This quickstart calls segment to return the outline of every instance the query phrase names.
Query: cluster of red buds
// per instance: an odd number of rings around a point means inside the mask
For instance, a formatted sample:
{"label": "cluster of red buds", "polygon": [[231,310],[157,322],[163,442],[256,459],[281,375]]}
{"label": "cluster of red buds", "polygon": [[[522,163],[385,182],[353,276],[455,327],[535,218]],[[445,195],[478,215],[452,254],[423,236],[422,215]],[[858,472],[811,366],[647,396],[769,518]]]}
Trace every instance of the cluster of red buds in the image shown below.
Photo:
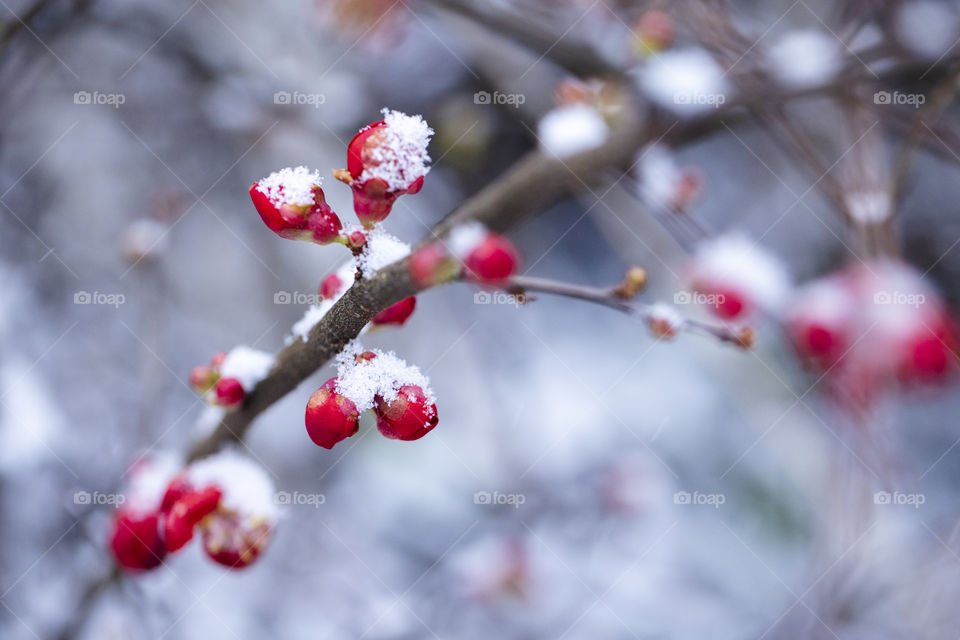
{"label": "cluster of red buds", "polygon": [[[427,149],[433,131],[421,117],[383,109],[384,119],[362,128],[348,146],[348,169],[334,171],[334,177],[352,187],[355,213],[362,224],[368,231],[388,216],[396,199],[401,195],[418,193],[422,187],[430,159]],[[319,173],[300,166],[275,172],[250,186],[250,195],[256,209],[268,228],[284,238],[310,241],[320,244],[341,243],[358,253],[367,241],[363,231],[345,232],[339,217],[326,202]]]}
{"label": "cluster of red buds", "polygon": [[434,242],[419,247],[412,254],[409,263],[409,274],[416,285],[425,287],[453,280],[460,276],[480,284],[500,285],[518,271],[520,263],[519,253],[507,237],[487,230],[483,225],[474,222],[458,226],[450,232],[446,243]]}
{"label": "cluster of red buds", "polygon": [[115,512],[110,546],[117,563],[121,568],[132,571],[144,571],[160,566],[168,554],[182,549],[199,531],[204,551],[212,560],[229,568],[236,569],[247,567],[259,556],[269,543],[277,517],[273,485],[265,471],[246,458],[230,450],[199,461],[181,470],[167,460],[143,459],[133,468],[125,502]]}
{"label": "cluster of red buds", "polygon": [[361,413],[370,410],[376,417],[378,431],[387,438],[408,441],[417,440],[431,431],[438,424],[438,413],[428,380],[417,367],[408,365],[394,354],[365,350],[355,342],[347,346],[338,358],[338,374],[324,383],[311,397],[307,405],[305,415],[306,430],[312,441],[323,448],[332,449],[334,445],[357,433]]}
{"label": "cluster of red buds", "polygon": [[194,366],[189,377],[191,386],[197,393],[204,394],[210,404],[228,408],[236,408],[242,404],[248,392],[266,375],[273,363],[272,355],[241,346],[234,349],[230,352],[217,352],[211,359],[209,364]]}
{"label": "cluster of red buds", "polygon": [[940,381],[956,369],[956,355],[960,344],[955,326],[942,298],[911,266],[896,261],[882,260],[853,265],[808,284],[799,290],[787,315],[786,323],[791,340],[801,357],[858,397],[868,397],[879,385],[895,381],[906,384]]}

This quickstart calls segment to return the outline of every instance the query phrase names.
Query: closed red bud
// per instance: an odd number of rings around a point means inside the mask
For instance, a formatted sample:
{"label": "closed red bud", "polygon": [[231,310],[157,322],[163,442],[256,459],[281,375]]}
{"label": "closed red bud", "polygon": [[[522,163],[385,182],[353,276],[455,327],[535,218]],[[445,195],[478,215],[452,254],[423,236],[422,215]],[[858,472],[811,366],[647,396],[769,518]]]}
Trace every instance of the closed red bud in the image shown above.
{"label": "closed red bud", "polygon": [[482,283],[495,284],[499,283],[513,275],[518,268],[519,262],[518,253],[512,243],[505,237],[498,234],[491,233],[466,255],[464,262],[466,269],[465,274],[468,278]]}
{"label": "closed red bud", "polygon": [[250,189],[250,195],[254,205],[264,222],[270,229],[282,237],[289,239],[312,241],[323,245],[338,240],[342,225],[341,221],[326,202],[323,190],[318,183],[319,177],[301,166],[295,169],[283,169],[252,185]]}
{"label": "closed red bud", "polygon": [[211,358],[210,367],[216,370],[219,370],[227,356],[227,352],[216,352]]}
{"label": "closed red bud", "polygon": [[337,296],[341,292],[344,283],[336,273],[332,273],[324,279],[320,287],[320,295],[326,299],[331,299]]}
{"label": "closed red bud", "polygon": [[160,512],[166,514],[178,500],[192,490],[192,487],[187,479],[182,475],[178,475],[172,479],[168,485],[160,505]]}
{"label": "closed red bud", "polygon": [[204,393],[210,390],[219,378],[219,375],[216,370],[210,367],[202,365],[198,365],[191,370],[189,381],[192,388],[199,393]]}
{"label": "closed red bud", "polygon": [[402,326],[409,318],[415,310],[416,299],[413,295],[391,306],[378,313],[371,321],[373,324],[378,326],[391,325]]}
{"label": "closed red bud", "polygon": [[367,241],[366,235],[360,231],[354,231],[348,235],[348,246],[353,249],[358,250],[362,249],[365,245]]}
{"label": "closed red bud", "polygon": [[307,405],[305,415],[305,423],[308,435],[313,442],[319,446],[328,449],[332,449],[334,445],[343,440],[354,435],[358,429],[359,413],[355,405],[352,401],[336,392],[336,378],[331,378],[312,394]]}
{"label": "closed red bud", "polygon": [[222,492],[219,488],[213,486],[197,491],[188,491],[175,501],[167,512],[164,519],[164,538],[168,550],[172,552],[180,549],[192,539],[195,527],[205,517],[216,510],[222,496]]}
{"label": "closed red bud", "polygon": [[408,268],[411,279],[420,287],[429,287],[446,281],[455,277],[459,271],[459,265],[440,243],[432,243],[416,248],[409,259]]}
{"label": "closed red bud", "polygon": [[387,438],[409,441],[416,440],[422,437],[432,430],[438,424],[438,417],[436,405],[429,400],[422,388],[417,385],[408,384],[400,387],[394,400],[387,402],[382,398],[378,398],[375,408],[378,430]]}
{"label": "closed red bud", "polygon": [[155,568],[161,564],[167,552],[160,530],[159,515],[155,513],[139,516],[120,509],[115,516],[113,533],[110,544],[111,550],[118,565],[124,569],[132,571],[143,571]]}
{"label": "closed red bud", "polygon": [[239,405],[244,399],[245,395],[245,391],[240,381],[234,378],[221,378],[216,384],[214,388],[214,400],[215,404],[226,407],[234,407]]}
{"label": "closed red bud", "polygon": [[333,172],[338,179],[350,185],[353,191],[355,213],[362,224],[369,229],[389,215],[396,199],[403,194],[415,194],[421,190],[428,160],[427,145],[433,132],[419,116],[410,116],[394,111],[384,110],[385,119],[362,128],[349,143],[347,153],[347,170]]}
{"label": "closed red bud", "polygon": [[723,319],[732,320],[740,316],[747,308],[746,302],[743,296],[737,291],[729,289],[716,288],[712,290],[701,290],[701,292],[710,295],[714,296],[714,301],[711,306],[712,311],[719,317]]}

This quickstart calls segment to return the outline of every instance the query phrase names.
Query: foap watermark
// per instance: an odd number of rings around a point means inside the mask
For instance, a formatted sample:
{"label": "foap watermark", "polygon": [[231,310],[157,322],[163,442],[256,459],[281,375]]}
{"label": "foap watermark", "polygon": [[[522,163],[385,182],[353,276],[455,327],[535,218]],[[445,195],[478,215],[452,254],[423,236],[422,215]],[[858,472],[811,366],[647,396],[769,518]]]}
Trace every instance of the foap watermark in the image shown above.
{"label": "foap watermark", "polygon": [[526,302],[526,298],[524,294],[519,293],[515,294],[498,291],[491,292],[487,291],[479,291],[474,294],[474,304],[481,305],[504,305],[513,306],[518,308]]}
{"label": "foap watermark", "polygon": [[874,303],[878,305],[888,305],[911,306],[918,308],[925,303],[926,299],[924,294],[893,291],[879,291],[874,294]]}
{"label": "foap watermark", "polygon": [[720,306],[726,302],[726,295],[719,293],[712,293],[708,294],[694,291],[679,291],[674,294],[674,305],[687,305],[694,304],[699,305]]}
{"label": "foap watermark", "polygon": [[279,505],[304,506],[310,506],[318,508],[325,503],[325,494],[319,493],[304,493],[297,491],[292,492],[282,491],[276,493],[274,497],[274,502]]}
{"label": "foap watermark", "polygon": [[917,509],[925,503],[925,495],[921,493],[905,493],[898,491],[891,492],[883,491],[874,493],[874,504],[879,505],[911,506]]}
{"label": "foap watermark", "polygon": [[498,491],[488,492],[490,491],[479,491],[474,494],[473,498],[474,504],[483,505],[510,505],[517,509],[526,502],[525,494],[519,493],[505,493]]}
{"label": "foap watermark", "polygon": [[707,106],[717,108],[725,104],[726,100],[725,94],[719,93],[678,92],[674,94],[674,103],[678,105],[688,105]]}
{"label": "foap watermark", "polygon": [[112,306],[116,308],[125,303],[125,295],[121,293],[106,293],[97,291],[91,292],[83,291],[79,291],[74,294],[73,300],[75,305],[103,305]]}
{"label": "foap watermark", "polygon": [[926,101],[926,95],[919,93],[904,93],[897,91],[890,92],[888,91],[877,91],[874,95],[874,103],[878,105],[886,105],[909,106],[919,109]]}
{"label": "foap watermark", "polygon": [[274,304],[279,305],[302,305],[307,306],[320,304],[325,299],[320,294],[314,293],[279,291],[274,294]]}
{"label": "foap watermark", "polygon": [[685,491],[679,491],[674,494],[674,503],[678,505],[701,505],[712,506],[717,509],[726,502],[725,494],[719,493],[702,493],[698,491],[691,492]]}
{"label": "foap watermark", "polygon": [[75,505],[110,506],[118,506],[124,504],[126,498],[123,494],[115,493],[105,493],[97,491],[91,492],[84,490],[77,490],[73,496],[73,502]]}
{"label": "foap watermark", "polygon": [[325,95],[320,93],[309,93],[297,91],[290,92],[288,91],[276,91],[273,96],[274,105],[288,105],[295,106],[306,105],[318,108],[325,103]]}
{"label": "foap watermark", "polygon": [[512,106],[517,109],[526,102],[526,98],[524,94],[518,93],[505,93],[498,91],[491,92],[485,91],[479,91],[474,94],[474,103],[478,105],[499,105]]}
{"label": "foap watermark", "polygon": [[73,98],[74,104],[81,105],[104,105],[118,108],[127,101],[124,93],[109,93],[97,91],[92,92],[83,90],[75,92]]}

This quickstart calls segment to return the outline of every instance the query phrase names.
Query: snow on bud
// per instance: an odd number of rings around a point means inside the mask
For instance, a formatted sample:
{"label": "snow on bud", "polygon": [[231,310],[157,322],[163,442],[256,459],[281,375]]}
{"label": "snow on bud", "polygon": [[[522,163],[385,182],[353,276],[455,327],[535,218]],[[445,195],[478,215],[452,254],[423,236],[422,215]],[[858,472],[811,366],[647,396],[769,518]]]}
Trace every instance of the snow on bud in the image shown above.
{"label": "snow on bud", "polygon": [[682,316],[672,307],[661,302],[650,307],[647,319],[648,325],[653,335],[659,338],[670,339],[674,338],[682,327],[684,323]]}
{"label": "snow on bud", "polygon": [[695,290],[714,299],[710,309],[718,317],[729,320],[745,317],[757,311],[771,312],[779,309],[790,289],[790,281],[785,268],[778,259],[747,237],[739,234],[731,234],[708,241],[700,246],[693,257],[688,270],[688,280]]}
{"label": "snow on bud", "polygon": [[375,275],[380,269],[409,255],[411,250],[410,246],[397,238],[377,228],[368,234],[363,249],[355,258],[355,264],[365,278],[369,278]]}
{"label": "snow on bud", "polygon": [[381,434],[388,438],[408,441],[417,440],[431,431],[438,424],[438,417],[435,403],[430,401],[421,387],[414,385],[404,385],[399,388],[396,396],[393,400],[388,402],[382,398],[378,398],[375,410],[377,417],[377,426]]}
{"label": "snow on bud", "polygon": [[607,141],[609,134],[609,127],[595,107],[581,102],[558,107],[548,112],[539,122],[537,135],[542,150],[549,154],[558,158],[564,158],[602,146]]}
{"label": "snow on bud", "polygon": [[640,73],[640,85],[646,95],[661,107],[683,116],[696,115],[705,111],[719,107],[727,101],[730,88],[726,80],[724,71],[707,51],[699,48],[690,48],[666,51],[648,60]]}
{"label": "snow on bud", "polygon": [[662,145],[654,144],[644,148],[639,155],[637,173],[640,195],[646,205],[653,208],[676,212],[686,212],[702,192],[703,179],[699,170],[691,167],[678,167],[671,151]]}
{"label": "snow on bud", "polygon": [[434,398],[427,379],[417,367],[409,365],[392,352],[366,351],[357,341],[350,342],[337,358],[338,372],[334,388],[336,392],[351,401],[358,411],[374,410],[378,419],[378,428],[385,437],[403,440],[416,440],[432,430],[439,421]]}
{"label": "snow on bud", "polygon": [[251,186],[250,195],[254,205],[264,222],[270,229],[282,237],[289,239],[311,241],[320,244],[342,241],[340,234],[342,227],[341,221],[326,202],[320,183],[321,179],[316,171],[310,172],[304,165],[294,168],[286,168],[271,174]]}
{"label": "snow on bud", "polygon": [[312,394],[307,405],[305,415],[306,430],[311,440],[319,446],[331,450],[335,444],[357,433],[359,420],[359,412],[353,402],[336,391],[337,378],[331,378]]}
{"label": "snow on bud", "polygon": [[196,524],[201,534],[204,550],[211,559],[229,568],[237,569],[249,566],[264,550],[269,542],[276,525],[278,512],[274,499],[275,493],[274,485],[268,474],[257,464],[237,452],[228,450],[218,453],[194,463],[188,469],[189,484],[209,496],[221,493],[216,507]]}
{"label": "snow on bud", "polygon": [[826,84],[838,73],[843,63],[841,43],[837,37],[819,29],[801,29],[788,32],[773,44],[768,53],[768,64],[773,75],[785,86],[797,89],[810,88]]}
{"label": "snow on bud", "polygon": [[413,116],[383,108],[384,119],[366,126],[355,135],[348,147],[348,168],[334,173],[336,178],[352,186],[354,197],[354,208],[359,221],[368,229],[385,219],[389,214],[395,201],[400,195],[418,193],[422,187],[424,177],[429,170],[430,157],[427,150],[430,139],[434,132],[420,115]]}
{"label": "snow on bud", "polygon": [[852,343],[857,301],[844,277],[832,276],[806,285],[799,290],[788,312],[786,324],[789,336],[799,355],[825,370],[834,366]]}

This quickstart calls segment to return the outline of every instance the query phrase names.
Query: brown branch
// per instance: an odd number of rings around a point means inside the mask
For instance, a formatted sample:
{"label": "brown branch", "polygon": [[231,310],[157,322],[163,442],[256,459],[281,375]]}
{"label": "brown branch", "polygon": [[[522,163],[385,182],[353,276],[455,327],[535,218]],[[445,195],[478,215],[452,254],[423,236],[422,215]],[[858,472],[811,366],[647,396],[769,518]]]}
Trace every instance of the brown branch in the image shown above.
{"label": "brown branch", "polygon": [[[527,276],[516,276],[507,280],[501,287],[505,291],[514,295],[536,292],[576,299],[600,305],[641,319],[649,323],[655,320],[657,315],[653,306],[630,301],[617,294],[617,287],[601,288]],[[677,329],[704,334],[744,348],[751,346],[752,332],[748,329],[733,329],[729,327],[684,318]]]}

